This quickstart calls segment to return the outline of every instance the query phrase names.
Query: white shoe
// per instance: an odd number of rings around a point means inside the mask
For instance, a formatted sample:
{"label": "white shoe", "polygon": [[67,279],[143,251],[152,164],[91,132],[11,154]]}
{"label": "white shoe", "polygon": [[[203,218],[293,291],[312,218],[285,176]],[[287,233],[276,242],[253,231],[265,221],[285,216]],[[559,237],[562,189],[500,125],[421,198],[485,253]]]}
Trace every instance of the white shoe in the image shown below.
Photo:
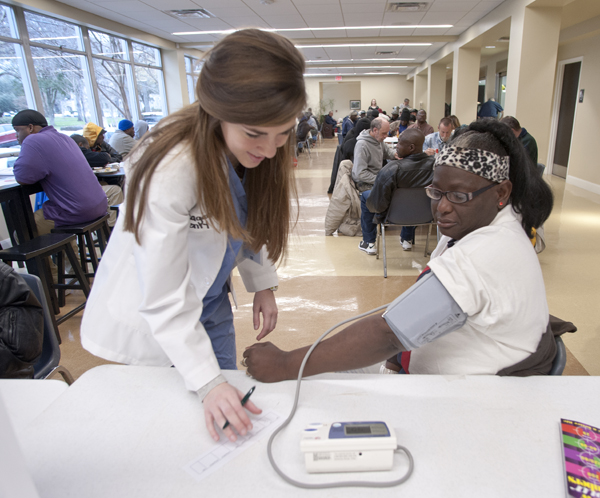
{"label": "white shoe", "polygon": [[412,242],[406,240],[400,239],[401,244],[404,251],[408,251],[412,250]]}
{"label": "white shoe", "polygon": [[368,243],[362,240],[359,244],[359,249],[365,252],[370,255],[376,255],[377,251],[375,247],[375,243]]}

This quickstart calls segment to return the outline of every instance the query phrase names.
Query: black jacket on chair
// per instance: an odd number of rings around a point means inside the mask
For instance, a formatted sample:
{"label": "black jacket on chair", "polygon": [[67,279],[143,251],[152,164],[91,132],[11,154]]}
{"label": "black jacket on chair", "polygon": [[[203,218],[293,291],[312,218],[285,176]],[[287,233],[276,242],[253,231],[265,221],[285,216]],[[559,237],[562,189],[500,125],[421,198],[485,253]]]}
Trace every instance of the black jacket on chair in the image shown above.
{"label": "black jacket on chair", "polygon": [[41,305],[23,278],[9,266],[4,263],[0,262],[0,378],[33,378],[34,374],[33,366],[42,353],[43,333],[43,313]]}
{"label": "black jacket on chair", "polygon": [[375,183],[367,200],[367,207],[371,212],[376,213],[376,221],[378,222],[385,219],[385,214],[390,205],[394,191],[398,188],[416,188],[428,186],[432,182],[433,176],[433,168],[435,157],[422,153],[407,156],[400,160],[391,161],[380,170],[376,178]]}

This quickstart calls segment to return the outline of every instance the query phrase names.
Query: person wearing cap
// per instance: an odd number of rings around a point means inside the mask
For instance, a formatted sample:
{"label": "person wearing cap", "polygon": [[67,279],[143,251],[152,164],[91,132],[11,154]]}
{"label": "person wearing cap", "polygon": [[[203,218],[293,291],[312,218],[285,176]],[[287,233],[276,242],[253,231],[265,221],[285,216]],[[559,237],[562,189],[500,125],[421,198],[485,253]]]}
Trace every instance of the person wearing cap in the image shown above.
{"label": "person wearing cap", "polygon": [[[533,226],[539,226],[550,215],[553,204],[553,193],[540,176],[534,174],[526,153],[509,128],[495,120],[480,120],[457,132],[452,142],[436,157],[432,184],[425,189],[431,200],[432,213],[442,236],[419,283],[409,290],[420,299],[400,309],[416,320],[415,306],[422,306],[422,329],[427,330],[431,300],[427,293],[416,292],[434,279],[441,285],[466,317],[466,322],[446,335],[424,335],[420,346],[405,354],[411,346],[403,344],[380,311],[358,321],[319,344],[306,364],[304,376],[328,372],[353,370],[373,365],[401,353],[400,363],[407,374],[437,374],[546,375],[550,370],[557,349],[549,324],[549,314],[541,266],[530,241]],[[244,353],[249,374],[259,381],[270,382],[295,379],[308,346],[285,353],[269,342],[250,346]]]}
{"label": "person wearing cap", "polygon": [[134,124],[131,120],[123,119],[118,123],[118,128],[109,139],[109,145],[113,148],[124,158],[133,148],[136,144],[134,137],[135,133]]}
{"label": "person wearing cap", "polygon": [[16,114],[11,121],[22,149],[14,165],[15,180],[23,186],[40,182],[48,198],[43,207],[34,213],[38,234],[42,235],[50,232],[53,227],[92,221],[106,214],[108,209],[107,197],[76,143],[71,138],[55,130],[54,126],[49,126],[44,116],[35,110],[25,110]]}
{"label": "person wearing cap", "polygon": [[69,137],[74,140],[81,150],[88,163],[91,168],[102,168],[108,165],[110,161],[110,157],[108,153],[104,152],[96,152],[92,151],[86,138],[81,135],[77,134],[73,134]]}
{"label": "person wearing cap", "polygon": [[400,124],[398,130],[398,134],[400,134],[405,130],[407,129],[410,123],[410,111],[408,108],[404,108],[401,112],[399,119]]}
{"label": "person wearing cap", "polygon": [[346,137],[347,133],[353,128],[358,120],[358,112],[356,111],[352,111],[349,116],[346,116],[343,121],[342,128],[342,140]]}
{"label": "person wearing cap", "polygon": [[87,140],[92,151],[97,152],[105,152],[109,154],[110,158],[110,163],[121,162],[123,159],[121,155],[105,141],[106,130],[105,130],[93,122],[89,122],[84,127],[82,134]]}

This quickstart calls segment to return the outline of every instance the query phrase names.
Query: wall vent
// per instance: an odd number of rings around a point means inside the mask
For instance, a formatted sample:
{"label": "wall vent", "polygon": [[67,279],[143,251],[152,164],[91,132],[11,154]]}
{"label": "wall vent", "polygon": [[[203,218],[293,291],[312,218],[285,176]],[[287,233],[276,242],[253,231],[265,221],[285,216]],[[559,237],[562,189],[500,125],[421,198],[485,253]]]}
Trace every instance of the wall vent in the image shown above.
{"label": "wall vent", "polygon": [[205,9],[182,9],[178,10],[168,10],[162,11],[165,13],[179,19],[184,18],[193,18],[197,19],[199,18],[203,19],[214,18],[216,17],[211,13]]}
{"label": "wall vent", "polygon": [[497,41],[498,42],[508,42],[510,41],[510,37],[508,36],[502,36],[504,37],[500,37]]}
{"label": "wall vent", "polygon": [[428,10],[429,4],[428,2],[389,2],[386,7],[386,11],[391,12],[417,12],[424,11]]}

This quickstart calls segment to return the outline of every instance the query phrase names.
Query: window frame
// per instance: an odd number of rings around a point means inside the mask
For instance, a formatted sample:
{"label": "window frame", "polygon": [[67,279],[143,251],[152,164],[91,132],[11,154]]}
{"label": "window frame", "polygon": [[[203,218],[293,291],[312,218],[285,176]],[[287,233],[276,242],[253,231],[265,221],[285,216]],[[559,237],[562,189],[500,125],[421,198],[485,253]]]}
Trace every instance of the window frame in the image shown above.
{"label": "window frame", "polygon": [[[132,114],[131,118],[134,122],[142,118],[141,104],[136,77],[136,67],[143,67],[160,71],[158,90],[161,98],[163,117],[169,114],[163,63],[163,56],[161,48],[144,42],[130,39],[118,34],[114,34],[100,28],[89,28],[81,24],[50,15],[6,3],[0,2],[1,6],[9,9],[12,13],[12,20],[19,38],[6,37],[0,34],[0,41],[18,45],[22,54],[21,65],[22,81],[28,107],[44,113],[43,99],[38,83],[31,48],[36,47],[62,53],[83,56],[86,63],[82,69],[86,84],[90,86],[89,94],[92,101],[90,109],[92,119],[101,127],[105,126],[97,83],[97,76],[94,67],[94,59],[105,60],[129,65],[127,71],[129,96],[136,102],[129,102],[129,107]],[[30,40],[25,17],[25,12],[59,21],[74,26],[79,32],[83,49],[79,50]],[[90,37],[90,30],[110,36],[124,41],[127,52],[127,58],[121,59],[92,53]],[[133,52],[133,43],[157,50],[157,64],[152,64],[136,62]]]}

